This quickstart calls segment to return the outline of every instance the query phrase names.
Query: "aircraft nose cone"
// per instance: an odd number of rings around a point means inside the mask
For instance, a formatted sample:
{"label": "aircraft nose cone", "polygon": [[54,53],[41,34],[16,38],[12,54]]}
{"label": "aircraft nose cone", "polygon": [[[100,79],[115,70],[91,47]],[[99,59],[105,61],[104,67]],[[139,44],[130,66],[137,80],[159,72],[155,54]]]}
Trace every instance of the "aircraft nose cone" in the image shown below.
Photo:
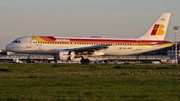
{"label": "aircraft nose cone", "polygon": [[9,44],[7,45],[5,46],[7,47],[5,47],[7,51],[11,51],[11,45]]}

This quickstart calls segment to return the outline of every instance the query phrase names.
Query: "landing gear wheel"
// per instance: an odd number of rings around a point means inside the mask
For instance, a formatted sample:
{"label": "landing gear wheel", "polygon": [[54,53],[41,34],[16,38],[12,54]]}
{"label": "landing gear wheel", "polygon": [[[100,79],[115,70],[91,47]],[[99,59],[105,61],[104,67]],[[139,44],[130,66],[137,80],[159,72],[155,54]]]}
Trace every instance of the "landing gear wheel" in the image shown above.
{"label": "landing gear wheel", "polygon": [[81,64],[89,64],[90,60],[88,59],[81,59],[80,63],[81,61]]}
{"label": "landing gear wheel", "polygon": [[104,63],[108,63],[108,61],[106,60],[104,60]]}

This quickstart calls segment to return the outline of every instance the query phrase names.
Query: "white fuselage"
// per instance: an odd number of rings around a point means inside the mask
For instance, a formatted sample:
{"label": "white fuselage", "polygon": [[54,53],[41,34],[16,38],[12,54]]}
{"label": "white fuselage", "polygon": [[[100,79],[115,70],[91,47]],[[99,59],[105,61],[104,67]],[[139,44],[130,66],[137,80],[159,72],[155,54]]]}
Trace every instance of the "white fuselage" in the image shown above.
{"label": "white fuselage", "polygon": [[[61,44],[53,42],[48,43],[38,42],[35,40],[34,40],[29,36],[30,37],[26,36],[28,37],[23,37],[16,39],[16,40],[21,42],[13,42],[7,45],[6,48],[7,50],[12,51],[17,53],[30,54],[44,54],[57,55],[59,50],[68,49],[78,48],[83,47],[91,46],[99,44],[104,44],[99,42],[100,43],[95,42],[91,44],[86,44],[88,43],[83,42],[79,44],[75,44],[70,42],[62,44],[61,42]],[[110,46],[109,45],[107,49],[99,50],[96,55],[94,56],[99,55],[98,52],[103,53],[104,53],[103,55],[114,55],[118,56],[123,55],[128,55],[137,54],[154,50],[157,50],[163,48],[168,47],[172,45],[172,43],[168,43],[168,45],[157,44],[153,44],[151,43],[156,43],[158,42],[154,41],[149,42],[150,44],[144,45],[142,40],[131,39],[125,41],[134,41],[134,44],[129,43],[127,44],[118,44],[115,42],[109,44],[113,44]],[[104,39],[102,40],[106,40],[106,39]],[[124,41],[120,42],[123,43],[123,42]],[[100,40],[101,42],[101,39],[99,39]],[[121,40],[120,38],[119,40]],[[103,54],[99,54],[101,55]],[[92,39],[93,41],[93,38]]]}

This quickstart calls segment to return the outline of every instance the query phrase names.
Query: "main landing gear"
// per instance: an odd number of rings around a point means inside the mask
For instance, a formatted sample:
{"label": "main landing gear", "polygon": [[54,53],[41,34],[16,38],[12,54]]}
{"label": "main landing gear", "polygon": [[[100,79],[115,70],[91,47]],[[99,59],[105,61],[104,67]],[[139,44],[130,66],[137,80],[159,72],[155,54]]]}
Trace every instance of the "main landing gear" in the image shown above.
{"label": "main landing gear", "polygon": [[58,63],[57,62],[58,58],[57,60],[57,55],[54,55],[54,63]]}
{"label": "main landing gear", "polygon": [[91,61],[87,58],[82,57],[81,61],[80,59],[81,64],[89,64],[90,62]]}

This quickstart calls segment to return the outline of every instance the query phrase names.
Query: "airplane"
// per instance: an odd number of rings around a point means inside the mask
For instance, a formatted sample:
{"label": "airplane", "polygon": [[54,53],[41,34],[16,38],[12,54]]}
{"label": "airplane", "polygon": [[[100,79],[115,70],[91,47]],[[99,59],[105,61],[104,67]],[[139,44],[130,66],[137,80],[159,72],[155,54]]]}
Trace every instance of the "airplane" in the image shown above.
{"label": "airplane", "polygon": [[65,37],[43,36],[25,36],[17,38],[6,46],[6,50],[9,51],[17,53],[30,54],[36,54],[53,55],[54,57],[54,61],[57,62],[57,60],[68,60],[72,61],[76,58],[81,58],[80,61],[83,64],[87,64],[91,61],[87,58],[89,57],[96,56],[114,56],[131,55],[138,54],[155,50],[158,50],[163,48],[172,46],[173,44],[172,42],[165,40],[164,40],[168,25],[170,19],[171,13],[162,13],[160,16],[145,33],[140,37],[135,39],[129,38],[130,39],[120,38],[115,38],[93,37]]}

